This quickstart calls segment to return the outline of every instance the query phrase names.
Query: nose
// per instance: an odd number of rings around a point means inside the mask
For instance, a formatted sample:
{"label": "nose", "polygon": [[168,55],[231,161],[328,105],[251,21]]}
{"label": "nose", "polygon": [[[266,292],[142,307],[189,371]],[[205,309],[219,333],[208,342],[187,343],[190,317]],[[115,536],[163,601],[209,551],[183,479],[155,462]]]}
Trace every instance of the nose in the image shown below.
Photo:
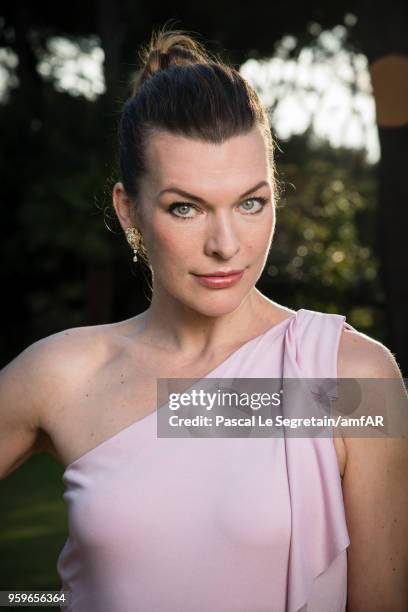
{"label": "nose", "polygon": [[209,224],[207,237],[205,243],[205,253],[210,256],[218,255],[220,257],[224,259],[230,259],[240,250],[240,241],[229,211],[218,210]]}

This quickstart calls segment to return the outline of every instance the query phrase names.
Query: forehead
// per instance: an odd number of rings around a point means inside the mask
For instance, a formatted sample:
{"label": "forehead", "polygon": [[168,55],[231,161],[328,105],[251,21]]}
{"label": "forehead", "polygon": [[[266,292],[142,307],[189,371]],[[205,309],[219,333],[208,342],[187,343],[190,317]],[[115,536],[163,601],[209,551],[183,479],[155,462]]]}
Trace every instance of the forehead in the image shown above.
{"label": "forehead", "polygon": [[182,187],[200,190],[204,193],[215,189],[219,191],[223,189],[236,191],[240,193],[257,181],[266,180],[270,177],[270,170],[264,136],[260,128],[256,126],[246,134],[233,137],[221,144],[214,144],[162,131],[156,131],[148,139],[146,144],[147,178],[151,188],[158,191],[172,183]]}

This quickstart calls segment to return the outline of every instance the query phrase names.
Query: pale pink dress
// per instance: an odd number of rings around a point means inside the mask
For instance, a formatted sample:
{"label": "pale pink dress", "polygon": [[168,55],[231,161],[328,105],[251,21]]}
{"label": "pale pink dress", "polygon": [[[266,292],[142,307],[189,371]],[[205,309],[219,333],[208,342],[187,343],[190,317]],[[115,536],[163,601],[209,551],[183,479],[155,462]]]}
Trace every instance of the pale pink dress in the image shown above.
{"label": "pale pink dress", "polygon": [[[332,437],[285,438],[157,438],[156,411],[123,429],[70,464],[63,473],[64,499],[68,507],[69,535],[56,563],[63,589],[72,592],[72,606],[63,609],[73,612],[345,612],[347,589],[347,548],[350,542],[346,522],[340,475]],[[336,378],[338,347],[342,329],[351,328],[344,316],[302,309],[243,345],[204,378]]]}

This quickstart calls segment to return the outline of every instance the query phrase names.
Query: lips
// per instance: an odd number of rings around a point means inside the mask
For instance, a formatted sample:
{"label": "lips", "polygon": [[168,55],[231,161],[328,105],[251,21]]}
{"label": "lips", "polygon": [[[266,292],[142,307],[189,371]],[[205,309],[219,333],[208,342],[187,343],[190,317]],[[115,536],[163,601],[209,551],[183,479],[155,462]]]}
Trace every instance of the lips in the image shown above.
{"label": "lips", "polygon": [[216,271],[211,273],[207,275],[194,275],[197,279],[200,284],[208,288],[215,289],[227,288],[239,282],[242,277],[244,273],[244,270],[233,270],[228,272],[226,271]]}
{"label": "lips", "polygon": [[227,271],[217,271],[211,272],[207,274],[196,274],[196,276],[204,277],[208,278],[219,277],[223,277],[232,276],[238,274],[239,274],[244,271],[242,270],[231,270]]}

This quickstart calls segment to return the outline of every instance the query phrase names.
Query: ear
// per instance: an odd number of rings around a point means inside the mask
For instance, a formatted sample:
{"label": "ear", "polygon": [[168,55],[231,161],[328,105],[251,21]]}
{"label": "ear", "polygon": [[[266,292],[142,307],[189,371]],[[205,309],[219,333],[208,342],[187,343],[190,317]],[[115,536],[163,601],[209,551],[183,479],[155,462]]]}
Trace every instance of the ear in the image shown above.
{"label": "ear", "polygon": [[116,182],[113,188],[112,197],[113,205],[122,228],[124,230],[129,227],[136,225],[134,208],[135,208],[134,202],[128,195],[124,187],[122,182]]}

